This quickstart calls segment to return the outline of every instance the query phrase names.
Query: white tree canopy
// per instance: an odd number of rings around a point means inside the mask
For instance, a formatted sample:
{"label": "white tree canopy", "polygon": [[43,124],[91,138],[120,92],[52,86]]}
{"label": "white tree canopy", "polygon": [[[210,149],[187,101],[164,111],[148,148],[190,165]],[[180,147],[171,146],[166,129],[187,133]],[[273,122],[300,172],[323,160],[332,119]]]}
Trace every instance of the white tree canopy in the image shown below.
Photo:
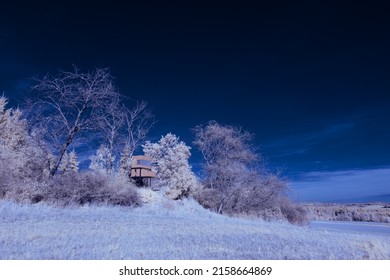
{"label": "white tree canopy", "polygon": [[178,199],[187,195],[192,190],[197,187],[197,180],[191,169],[188,160],[191,154],[190,151],[190,147],[183,142],[174,134],[169,133],[164,136],[156,143],[147,142],[143,147],[145,155],[152,157],[154,163],[156,167],[157,171],[158,184],[164,189],[165,195],[172,199]]}
{"label": "white tree canopy", "polygon": [[0,99],[0,144],[7,146],[10,150],[17,150],[26,144],[27,138],[27,125],[26,121],[22,117],[22,112],[18,109],[11,109],[13,108],[6,109],[8,102],[7,98],[5,96],[1,96]]}
{"label": "white tree canopy", "polygon": [[63,157],[63,159],[58,169],[64,172],[77,172],[79,169],[79,164],[76,152],[73,149],[70,153],[66,152]]}

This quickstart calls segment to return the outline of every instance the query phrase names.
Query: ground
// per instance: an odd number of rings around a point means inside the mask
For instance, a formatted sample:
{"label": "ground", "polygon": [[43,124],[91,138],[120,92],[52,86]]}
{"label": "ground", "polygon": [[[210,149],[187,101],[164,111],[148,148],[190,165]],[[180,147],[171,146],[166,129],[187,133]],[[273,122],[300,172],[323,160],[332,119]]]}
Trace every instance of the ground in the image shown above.
{"label": "ground", "polygon": [[20,205],[0,200],[0,259],[390,259],[390,236],[350,234],[320,229],[314,229],[309,226],[296,226],[283,222],[266,222],[254,219],[242,218],[233,218],[215,214],[202,208],[195,201],[176,202],[159,202],[138,208],[89,206],[68,208],[57,208],[45,205]]}

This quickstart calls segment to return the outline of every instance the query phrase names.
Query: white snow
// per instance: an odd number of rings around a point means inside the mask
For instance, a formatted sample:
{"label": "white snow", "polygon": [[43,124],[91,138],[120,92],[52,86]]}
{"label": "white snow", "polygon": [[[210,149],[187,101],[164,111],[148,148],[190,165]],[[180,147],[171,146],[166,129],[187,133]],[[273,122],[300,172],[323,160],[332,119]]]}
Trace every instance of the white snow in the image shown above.
{"label": "white snow", "polygon": [[253,219],[233,218],[215,214],[204,209],[193,201],[175,203],[167,201],[134,209],[122,207],[101,207],[89,206],[78,208],[55,208],[44,205],[20,205],[0,200],[0,259],[390,259],[390,240],[389,236],[349,234],[305,227],[294,226],[286,223],[270,223]]}

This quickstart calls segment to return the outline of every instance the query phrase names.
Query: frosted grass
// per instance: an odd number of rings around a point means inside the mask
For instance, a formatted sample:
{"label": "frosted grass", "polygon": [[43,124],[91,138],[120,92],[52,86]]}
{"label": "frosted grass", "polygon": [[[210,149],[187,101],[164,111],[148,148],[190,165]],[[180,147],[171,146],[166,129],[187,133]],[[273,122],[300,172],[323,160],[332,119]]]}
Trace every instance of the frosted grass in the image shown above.
{"label": "frosted grass", "polygon": [[336,221],[313,221],[309,224],[311,228],[316,229],[330,231],[343,232],[360,234],[377,235],[388,237],[390,237],[390,225],[387,223],[365,222],[352,222],[344,221],[346,222]]}
{"label": "frosted grass", "polygon": [[134,209],[123,207],[103,207],[89,206],[78,208],[55,208],[44,205],[19,205],[10,202],[0,201],[0,259],[7,259],[212,259],[390,259],[390,237],[371,236],[314,230],[307,227],[299,227],[284,223],[271,223],[255,220],[222,216],[204,209],[193,201],[187,201],[183,203],[163,202]]}

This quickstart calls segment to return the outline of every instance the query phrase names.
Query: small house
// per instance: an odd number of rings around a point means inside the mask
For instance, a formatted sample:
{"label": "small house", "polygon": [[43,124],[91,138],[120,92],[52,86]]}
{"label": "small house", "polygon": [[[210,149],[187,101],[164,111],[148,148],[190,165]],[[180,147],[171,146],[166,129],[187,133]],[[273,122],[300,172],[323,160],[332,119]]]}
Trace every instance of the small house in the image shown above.
{"label": "small house", "polygon": [[133,156],[133,157],[130,174],[130,178],[134,179],[137,185],[140,186],[151,186],[151,182],[152,178],[156,177],[156,172],[152,171],[152,164],[151,166],[152,159],[151,157],[143,155],[139,155],[137,156]]}

